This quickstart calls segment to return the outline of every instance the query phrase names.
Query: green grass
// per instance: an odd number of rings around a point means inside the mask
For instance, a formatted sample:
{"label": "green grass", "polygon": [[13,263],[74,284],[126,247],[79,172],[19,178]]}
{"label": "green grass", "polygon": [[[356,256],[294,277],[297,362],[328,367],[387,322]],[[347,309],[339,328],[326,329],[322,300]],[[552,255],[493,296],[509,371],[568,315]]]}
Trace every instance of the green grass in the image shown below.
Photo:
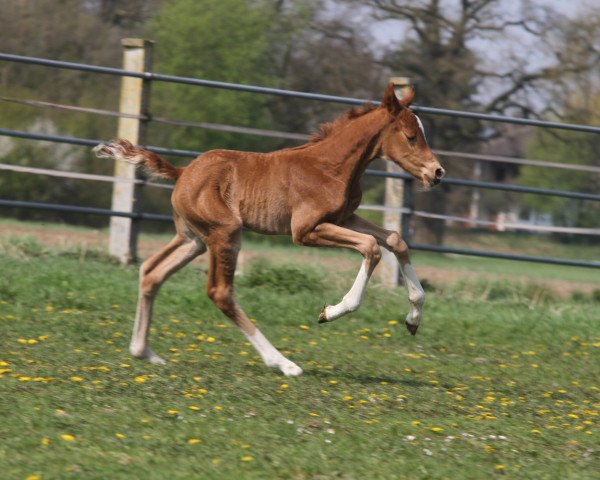
{"label": "green grass", "polygon": [[[488,478],[597,479],[600,352],[599,304],[588,298],[572,303],[537,295],[535,286],[521,289],[507,282],[466,285],[430,292],[425,307],[425,320],[416,337],[411,337],[402,324],[408,306],[403,292],[372,285],[360,310],[332,324],[317,326],[316,319],[322,304],[338,300],[353,280],[330,270],[319,282],[319,270],[277,264],[252,267],[239,280],[238,298],[272,342],[306,371],[299,378],[287,378],[265,367],[243,337],[204,296],[205,273],[193,265],[166,283],[157,300],[152,337],[154,350],[169,360],[164,368],[131,359],[127,349],[137,290],[137,270],[108,262],[100,255],[71,255],[37,247],[31,240],[13,241],[0,252],[0,463],[3,478],[153,479],[173,478],[255,479],[274,478],[309,479],[345,478],[394,479]],[[282,274],[295,277],[276,289]]]}

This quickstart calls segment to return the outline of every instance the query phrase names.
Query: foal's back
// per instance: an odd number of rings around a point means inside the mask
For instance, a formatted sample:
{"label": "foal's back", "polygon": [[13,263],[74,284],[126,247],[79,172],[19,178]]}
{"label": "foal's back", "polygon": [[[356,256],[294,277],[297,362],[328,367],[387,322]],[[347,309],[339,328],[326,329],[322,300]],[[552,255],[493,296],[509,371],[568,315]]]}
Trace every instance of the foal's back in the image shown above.
{"label": "foal's back", "polygon": [[172,199],[173,206],[177,214],[199,226],[205,234],[215,226],[225,224],[239,227],[243,226],[257,232],[276,234],[290,234],[293,198],[295,187],[292,176],[298,156],[288,154],[284,151],[270,154],[224,150],[214,150],[205,153],[192,162],[183,172],[176,184]]}

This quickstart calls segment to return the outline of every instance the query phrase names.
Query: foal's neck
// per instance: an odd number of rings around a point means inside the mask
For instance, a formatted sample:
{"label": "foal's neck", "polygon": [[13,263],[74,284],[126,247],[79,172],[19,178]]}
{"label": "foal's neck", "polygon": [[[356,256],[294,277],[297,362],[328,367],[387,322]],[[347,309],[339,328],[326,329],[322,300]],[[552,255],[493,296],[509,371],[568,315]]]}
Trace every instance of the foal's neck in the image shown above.
{"label": "foal's neck", "polygon": [[379,152],[381,147],[380,134],[385,125],[387,118],[383,109],[375,109],[353,120],[322,141],[320,145],[322,152],[321,158],[325,160],[329,168],[333,170],[339,175],[348,179],[362,173]]}

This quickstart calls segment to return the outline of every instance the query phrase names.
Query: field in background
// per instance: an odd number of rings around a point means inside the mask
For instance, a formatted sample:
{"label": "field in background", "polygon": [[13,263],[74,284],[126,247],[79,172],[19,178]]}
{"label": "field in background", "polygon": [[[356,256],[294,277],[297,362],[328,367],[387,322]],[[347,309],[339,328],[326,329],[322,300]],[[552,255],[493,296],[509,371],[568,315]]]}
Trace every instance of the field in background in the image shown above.
{"label": "field in background", "polygon": [[[249,240],[237,297],[269,338],[306,371],[302,377],[290,379],[264,367],[250,346],[204,295],[205,265],[198,262],[176,275],[158,295],[152,336],[155,350],[169,360],[164,368],[133,360],[126,352],[137,293],[137,270],[112,263],[98,245],[76,243],[84,232],[73,228],[63,240],[49,244],[65,231],[46,227],[45,241],[34,238],[29,224],[27,235],[16,235],[17,223],[0,224],[0,467],[7,478],[183,478],[246,479],[411,478],[596,478],[599,465],[598,422],[600,407],[600,333],[597,271],[505,262],[416,254],[417,268],[458,272],[453,281],[430,281],[424,324],[414,338],[401,325],[408,306],[404,293],[372,284],[360,310],[332,324],[318,326],[316,321],[321,305],[339,300],[354,279],[358,257],[325,250],[295,249],[301,257],[292,256],[289,248]],[[570,284],[571,277],[590,288],[559,296],[544,282],[551,280]],[[525,273],[513,282],[510,264]],[[148,242],[162,243],[163,238],[147,238]],[[482,273],[470,278],[464,272]]]}
{"label": "field in background", "polygon": [[[411,257],[417,273],[429,287],[448,291],[458,285],[503,281],[516,285],[537,285],[548,295],[568,298],[594,295],[595,291],[600,289],[600,270],[588,269],[454,255],[419,252],[413,250]],[[18,244],[27,249],[27,242],[36,243],[40,253],[45,249],[78,252],[80,256],[90,255],[94,256],[105,255],[108,242],[108,231],[57,224],[47,224],[0,219],[0,242]],[[318,264],[328,269],[355,275],[361,265],[358,254],[342,250],[329,250],[294,246],[288,237],[270,237],[246,233],[238,263],[238,273],[242,272],[247,264],[260,259],[267,259],[274,263]],[[532,255],[597,261],[600,257],[600,245],[585,244],[571,245],[553,241],[550,236],[517,234],[495,234],[478,232],[454,231],[447,234],[447,244],[451,246]],[[139,257],[145,260],[170,240],[170,234],[141,233],[139,245]],[[206,267],[208,258],[205,254],[195,262]],[[374,283],[378,280],[375,274]]]}

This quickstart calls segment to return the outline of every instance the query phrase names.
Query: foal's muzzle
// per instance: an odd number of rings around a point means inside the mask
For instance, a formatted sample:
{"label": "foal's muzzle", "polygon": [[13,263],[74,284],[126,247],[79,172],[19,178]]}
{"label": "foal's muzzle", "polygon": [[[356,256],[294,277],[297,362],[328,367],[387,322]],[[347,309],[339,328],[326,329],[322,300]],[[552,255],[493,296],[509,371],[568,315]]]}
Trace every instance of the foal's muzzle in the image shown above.
{"label": "foal's muzzle", "polygon": [[436,169],[434,173],[434,178],[432,181],[432,183],[434,186],[439,184],[441,181],[441,180],[445,174],[445,170],[441,167],[440,167]]}

